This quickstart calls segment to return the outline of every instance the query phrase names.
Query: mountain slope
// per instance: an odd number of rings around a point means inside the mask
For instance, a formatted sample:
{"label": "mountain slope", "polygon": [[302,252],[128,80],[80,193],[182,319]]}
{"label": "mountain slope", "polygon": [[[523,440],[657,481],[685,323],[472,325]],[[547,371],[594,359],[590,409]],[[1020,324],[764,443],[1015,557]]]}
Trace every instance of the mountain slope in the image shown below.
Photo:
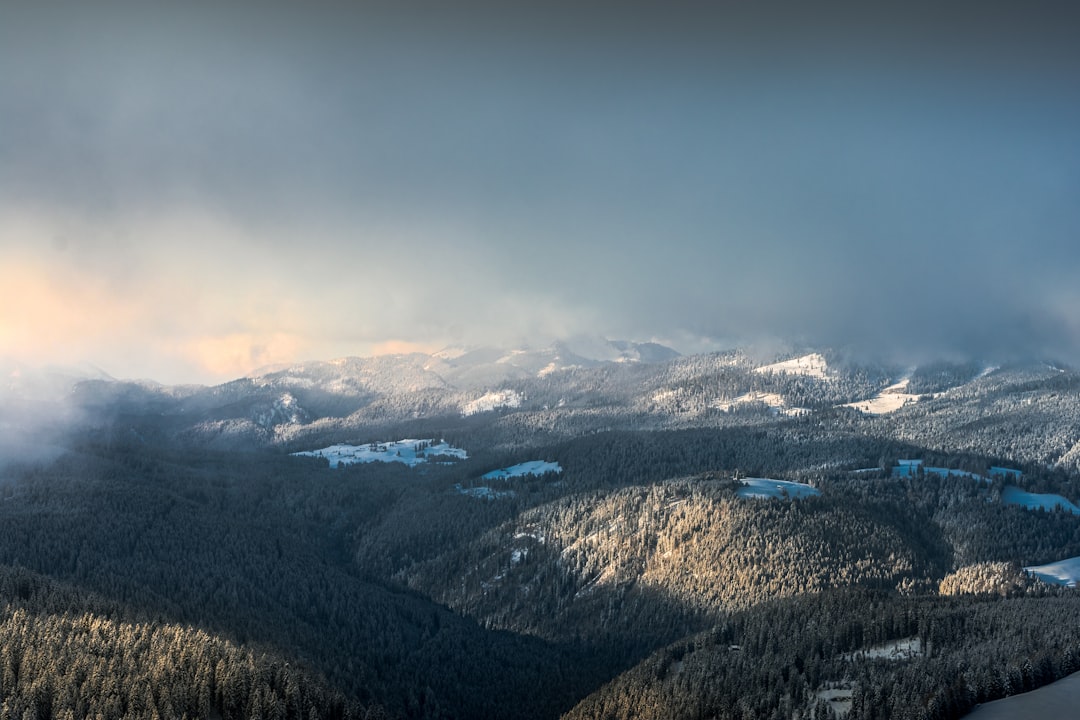
{"label": "mountain slope", "polygon": [[842,497],[766,501],[738,497],[738,482],[715,479],[691,479],[563,498],[525,511],[474,540],[399,573],[411,586],[486,624],[557,641],[566,640],[568,633],[608,639],[660,641],[665,619],[692,625],[772,598],[818,592],[831,587],[853,585],[894,588],[902,582],[928,583],[945,571],[951,553],[945,544],[920,527],[928,519],[901,505],[862,503]]}

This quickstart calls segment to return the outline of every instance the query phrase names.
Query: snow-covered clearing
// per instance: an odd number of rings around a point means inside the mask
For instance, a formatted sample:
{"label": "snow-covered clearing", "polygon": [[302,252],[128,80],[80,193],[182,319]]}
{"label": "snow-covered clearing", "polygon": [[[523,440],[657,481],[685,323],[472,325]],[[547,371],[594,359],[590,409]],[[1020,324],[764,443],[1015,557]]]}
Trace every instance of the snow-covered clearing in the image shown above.
{"label": "snow-covered clearing", "polygon": [[741,406],[760,404],[764,404],[773,415],[797,416],[810,413],[810,409],[798,407],[789,407],[785,399],[780,394],[755,391],[751,391],[729,401],[717,400],[710,403],[710,407],[727,412]]}
{"label": "snow-covered clearing", "polygon": [[1015,486],[1006,486],[1002,492],[1001,498],[1003,503],[1010,505],[1019,505],[1029,509],[1042,509],[1051,511],[1058,507],[1074,514],[1080,515],[1080,507],[1060,495],[1054,494],[1042,494],[1026,492]]}
{"label": "snow-covered clearing", "polygon": [[911,378],[906,378],[886,388],[870,399],[843,404],[844,407],[852,407],[866,414],[877,415],[887,414],[895,411],[908,404],[918,401],[920,395],[912,394],[906,392]]}
{"label": "snow-covered clearing", "polygon": [[827,379],[827,361],[820,353],[814,353],[753,369],[757,373],[769,373],[789,375],[801,375],[823,379]]}
{"label": "snow-covered clearing", "polygon": [[461,415],[465,417],[502,408],[519,408],[524,397],[516,391],[507,389],[499,391],[490,391],[479,397],[461,406]]}
{"label": "snow-covered clearing", "polygon": [[[815,694],[818,699],[826,701],[836,718],[844,718],[850,713],[852,706],[853,684],[849,682],[831,682],[817,690]],[[815,720],[826,720],[821,718],[811,716]]]}
{"label": "snow-covered clearing", "polygon": [[1028,692],[1015,695],[980,705],[968,716],[969,720],[1013,720],[1017,718],[1067,718],[1076,716],[1077,699],[1080,695],[1080,671],[1053,683]]}
{"label": "snow-covered clearing", "polygon": [[917,637],[913,637],[892,641],[844,655],[845,659],[850,660],[861,658],[869,659],[905,660],[922,656],[924,652],[921,639]]}
{"label": "snow-covered clearing", "polygon": [[1047,583],[1075,588],[1080,577],[1080,557],[1074,557],[1043,565],[1026,567],[1023,569],[1028,573]]}
{"label": "snow-covered clearing", "polygon": [[483,475],[481,479],[488,480],[501,480],[529,475],[542,475],[546,473],[561,473],[562,469],[559,463],[534,460],[508,467],[491,471]]}
{"label": "snow-covered clearing", "polygon": [[[502,481],[517,477],[536,475],[542,475],[546,473],[562,473],[562,468],[558,463],[535,460],[496,470],[484,474],[481,479],[487,481]],[[471,496],[490,500],[514,497],[516,494],[514,490],[508,489],[497,489],[484,485],[466,487],[457,483],[454,487],[457,492]]]}
{"label": "snow-covered clearing", "polygon": [[522,530],[515,533],[513,537],[516,540],[524,538],[530,538],[541,544],[546,543],[546,537],[545,533],[535,527],[527,527]]}
{"label": "snow-covered clearing", "polygon": [[[844,655],[844,660],[851,661],[861,659],[882,659],[896,661],[902,661],[922,656],[924,652],[921,640],[915,637],[892,641]],[[854,685],[850,680],[827,681],[815,691],[815,698],[826,701],[836,718],[845,718],[851,711]],[[822,720],[815,717],[811,710],[811,717],[815,720]]]}
{"label": "snow-covered clearing", "polygon": [[428,462],[429,458],[438,456],[468,459],[466,450],[453,447],[443,441],[436,443],[431,439],[405,439],[397,441],[373,443],[362,445],[339,444],[316,450],[295,452],[291,455],[298,456],[321,457],[328,459],[331,469],[343,465],[377,462],[398,462],[412,467]]}
{"label": "snow-covered clearing", "polygon": [[773,479],[759,478],[748,478],[741,480],[743,485],[737,492],[738,496],[744,498],[787,498],[800,499],[820,495],[820,490],[807,484]]}
{"label": "snow-covered clearing", "polygon": [[463,356],[468,352],[467,348],[459,346],[448,346],[439,351],[432,353],[432,357],[446,361],[454,360]]}

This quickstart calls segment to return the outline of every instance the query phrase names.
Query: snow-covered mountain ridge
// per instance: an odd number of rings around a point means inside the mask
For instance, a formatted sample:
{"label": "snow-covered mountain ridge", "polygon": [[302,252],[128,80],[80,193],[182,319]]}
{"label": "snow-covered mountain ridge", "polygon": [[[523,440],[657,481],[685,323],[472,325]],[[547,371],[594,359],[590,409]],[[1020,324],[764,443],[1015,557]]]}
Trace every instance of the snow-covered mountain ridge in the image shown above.
{"label": "snow-covered mountain ridge", "polygon": [[101,423],[122,416],[145,438],[154,433],[216,447],[282,447],[292,451],[386,438],[445,436],[459,427],[490,433],[494,447],[528,446],[608,430],[657,430],[804,423],[821,431],[834,428],[936,448],[983,453],[1013,460],[1080,468],[1080,373],[1043,363],[996,367],[980,362],[895,366],[858,362],[823,349],[768,356],[740,350],[683,356],[663,345],[587,340],[552,344],[542,349],[450,348],[437,352],[317,361],[270,369],[214,387],[172,387],[94,377],[71,381],[64,406],[78,408],[78,417]]}

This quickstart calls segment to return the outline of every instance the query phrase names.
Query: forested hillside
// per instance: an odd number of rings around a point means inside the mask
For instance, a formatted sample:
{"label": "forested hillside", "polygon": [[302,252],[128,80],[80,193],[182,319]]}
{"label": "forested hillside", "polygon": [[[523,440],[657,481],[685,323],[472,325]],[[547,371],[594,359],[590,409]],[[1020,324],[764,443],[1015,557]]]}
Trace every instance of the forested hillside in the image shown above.
{"label": "forested hillside", "polygon": [[[391,716],[442,717],[499,717],[523,692],[537,691],[537,701],[521,709],[522,716],[549,717],[595,681],[590,673],[563,674],[557,669],[574,663],[575,650],[505,633],[491,633],[420,596],[364,580],[348,549],[351,538],[366,520],[416,481],[404,469],[387,466],[367,482],[335,476],[308,462],[261,455],[237,457],[207,454],[194,461],[185,453],[157,451],[141,446],[105,448],[87,447],[8,482],[0,509],[0,564],[21,566],[113,602],[135,616],[209,631],[243,647],[270,648],[326,676],[331,684],[363,707],[382,706]],[[69,612],[82,613],[76,602]]]}
{"label": "forested hillside", "polygon": [[559,641],[581,636],[595,643],[619,641],[628,645],[654,644],[686,632],[685,627],[715,621],[728,611],[750,607],[766,600],[853,585],[894,589],[899,585],[925,585],[948,569],[951,553],[926,516],[905,504],[885,501],[860,503],[829,495],[804,500],[764,501],[736,496],[737,481],[716,478],[675,481],[614,491],[571,495],[524,512],[473,541],[457,545],[415,567],[399,573],[410,586],[490,625]]}
{"label": "forested hillside", "polygon": [[83,718],[87,717],[222,718],[385,718],[379,706],[361,706],[329,687],[319,676],[295,667],[278,655],[246,649],[198,628],[131,616],[118,604],[17,568],[0,565],[0,594],[5,603],[0,615],[0,681],[4,696],[0,712],[5,717]]}
{"label": "forested hillside", "polygon": [[[818,352],[768,363],[738,352],[676,358],[653,347],[612,349],[617,363],[558,350],[350,360],[281,369],[213,388],[177,388],[92,378],[48,399],[68,409],[48,424],[50,450],[7,459],[0,471],[0,693],[11,716],[532,718],[579,717],[956,717],[977,702],[1038,685],[1076,669],[1080,638],[1061,618],[1076,612],[1074,589],[1049,587],[1025,569],[1080,556],[1080,515],[1043,502],[1080,503],[1080,477],[1069,450],[1080,440],[1080,392],[1075,373],[1042,366],[995,369],[976,363],[896,369]],[[24,394],[4,417],[33,406]],[[507,469],[545,467],[542,476]]]}
{"label": "forested hillside", "polygon": [[1080,601],[1073,592],[1057,596],[1006,600],[909,598],[863,593],[834,592],[771,603],[735,615],[707,632],[667,646],[580,703],[566,718],[684,718],[713,717],[721,719],[800,718],[955,718],[973,709],[976,704],[1038,687],[1080,669],[1080,631],[1074,623],[1061,621],[1080,611]]}

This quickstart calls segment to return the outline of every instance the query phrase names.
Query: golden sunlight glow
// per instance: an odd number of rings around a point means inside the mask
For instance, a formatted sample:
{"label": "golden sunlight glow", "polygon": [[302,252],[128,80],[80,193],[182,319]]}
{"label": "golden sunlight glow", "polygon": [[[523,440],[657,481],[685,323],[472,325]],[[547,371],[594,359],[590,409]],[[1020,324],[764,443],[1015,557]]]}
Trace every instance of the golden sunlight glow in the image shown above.
{"label": "golden sunlight glow", "polygon": [[264,367],[281,363],[296,362],[304,343],[301,339],[291,335],[280,333],[263,336],[250,333],[237,333],[223,336],[211,336],[194,338],[182,345],[178,350],[205,372],[220,378],[234,378],[242,376]]}
{"label": "golden sunlight glow", "polygon": [[103,285],[67,268],[46,266],[32,261],[17,261],[0,267],[0,348],[16,355],[40,359],[50,363],[78,362],[87,346],[106,343],[121,328],[133,324],[139,311],[135,305],[121,302]]}

